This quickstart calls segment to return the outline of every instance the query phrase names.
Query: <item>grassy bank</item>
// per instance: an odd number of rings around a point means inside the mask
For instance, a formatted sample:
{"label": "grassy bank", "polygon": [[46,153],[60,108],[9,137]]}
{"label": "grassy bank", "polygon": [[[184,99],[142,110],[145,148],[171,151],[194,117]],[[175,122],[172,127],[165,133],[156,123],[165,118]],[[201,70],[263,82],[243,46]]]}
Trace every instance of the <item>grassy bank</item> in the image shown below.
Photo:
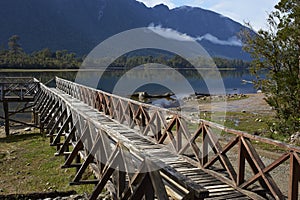
{"label": "grassy bank", "polygon": [[0,138],[0,169],[1,173],[0,186],[0,195],[9,194],[22,194],[39,192],[66,191],[75,190],[77,193],[82,194],[88,191],[91,191],[93,186],[69,186],[69,183],[72,179],[76,169],[61,169],[60,167],[64,162],[64,157],[54,157],[55,149],[49,146],[49,138],[45,138],[36,132],[18,135],[12,135],[6,138]]}

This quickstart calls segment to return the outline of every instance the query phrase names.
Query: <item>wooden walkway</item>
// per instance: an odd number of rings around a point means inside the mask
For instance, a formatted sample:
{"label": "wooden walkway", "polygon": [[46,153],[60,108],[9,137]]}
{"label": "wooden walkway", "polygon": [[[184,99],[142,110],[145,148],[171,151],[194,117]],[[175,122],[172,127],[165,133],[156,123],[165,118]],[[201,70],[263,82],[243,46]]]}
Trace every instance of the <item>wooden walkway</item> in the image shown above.
{"label": "wooden walkway", "polygon": [[[147,137],[143,137],[137,130],[131,129],[110,118],[103,113],[97,111],[92,109],[87,105],[57,90],[53,90],[54,93],[59,94],[67,102],[75,106],[74,108],[80,113],[84,113],[85,117],[90,120],[94,120],[94,124],[101,122],[99,128],[108,133],[107,137],[114,137],[113,141],[116,143],[122,144],[122,147],[128,149],[132,154],[127,159],[133,160],[133,155],[150,160],[157,165],[153,170],[159,170],[161,175],[162,180],[171,182],[174,181],[181,185],[179,188],[174,190],[173,186],[168,190],[174,199],[181,199],[192,190],[198,191],[197,197],[208,197],[204,199],[250,199],[248,196],[236,190],[232,187],[223,183],[213,176],[191,164],[182,157],[174,153],[163,145],[161,145]],[[81,183],[78,179],[74,181],[73,184]],[[135,167],[131,166],[131,171]],[[171,177],[176,175],[175,179]],[[180,176],[180,180],[175,180],[179,178]],[[141,163],[143,159],[140,160]]]}
{"label": "wooden walkway", "polygon": [[[96,199],[105,187],[110,191],[114,199],[287,199],[296,200],[299,196],[300,164],[300,148],[276,141],[227,128],[204,120],[197,120],[197,128],[189,122],[193,120],[184,118],[178,113],[133,101],[61,79],[56,78],[56,88],[49,88],[40,83],[40,91],[34,96],[34,110],[36,122],[43,132],[49,136],[51,145],[56,147],[57,151],[55,155],[61,155],[65,156],[64,168],[76,167],[76,174],[71,184],[94,184],[95,188],[91,193],[90,199]],[[267,144],[281,149],[282,154],[266,165],[251,141]],[[285,193],[279,185],[273,172],[284,166],[289,166],[288,179],[278,181],[285,181],[289,188]],[[232,135],[229,140],[218,141],[218,131]],[[95,176],[83,179],[85,172],[91,169]],[[249,176],[247,170],[253,171]]]}
{"label": "wooden walkway", "polygon": [[[4,119],[5,123],[5,129],[6,135],[9,135],[9,130],[10,122],[21,124],[38,128],[36,125],[26,122],[18,120],[13,118],[16,114],[30,113],[34,105],[32,102],[35,100],[35,95],[38,93],[40,84],[35,78],[25,77],[20,78],[16,77],[0,77],[0,102],[2,102],[3,108],[3,112],[4,116],[0,116],[0,119]],[[14,104],[15,110],[10,110],[10,104]],[[16,104],[20,104],[17,107]]]}

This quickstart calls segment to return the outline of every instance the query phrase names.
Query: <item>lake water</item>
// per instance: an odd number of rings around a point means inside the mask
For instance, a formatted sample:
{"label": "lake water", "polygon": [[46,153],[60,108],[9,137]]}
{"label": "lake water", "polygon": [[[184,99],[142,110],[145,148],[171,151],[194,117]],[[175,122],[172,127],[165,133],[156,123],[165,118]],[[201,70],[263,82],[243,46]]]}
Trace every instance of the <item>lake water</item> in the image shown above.
{"label": "lake water", "polygon": [[[85,84],[110,92],[114,91],[114,88],[119,80],[125,88],[128,87],[134,88],[129,91],[140,92],[146,91],[150,94],[160,94],[168,92],[175,92],[170,90],[174,87],[181,91],[185,91],[184,84],[188,83],[196,93],[208,93],[208,87],[215,82],[220,82],[220,78],[225,87],[226,93],[256,93],[256,90],[253,86],[253,84],[248,82],[253,80],[254,78],[249,72],[248,70],[220,70],[220,77],[216,77],[210,74],[209,70],[203,71],[201,75],[189,70],[185,70],[181,78],[174,72],[160,70],[160,71],[153,74],[149,73],[139,72],[134,74],[128,75],[126,80],[120,79],[125,76],[123,71],[111,71],[103,73],[104,72],[99,73],[94,71],[87,71],[78,73],[77,71],[34,71],[12,72],[1,72],[0,77],[34,77],[44,83],[48,82],[56,76],[72,81],[76,80]],[[146,76],[152,76],[152,79],[147,78]],[[134,84],[139,82],[139,85],[135,86]],[[153,84],[153,80],[158,82]],[[190,94],[181,94],[185,96]],[[126,97],[126,90],[124,94]],[[101,79],[98,78],[102,75]],[[205,76],[205,82],[203,76]],[[79,80],[78,77],[82,77]],[[140,84],[144,82],[144,85]]]}

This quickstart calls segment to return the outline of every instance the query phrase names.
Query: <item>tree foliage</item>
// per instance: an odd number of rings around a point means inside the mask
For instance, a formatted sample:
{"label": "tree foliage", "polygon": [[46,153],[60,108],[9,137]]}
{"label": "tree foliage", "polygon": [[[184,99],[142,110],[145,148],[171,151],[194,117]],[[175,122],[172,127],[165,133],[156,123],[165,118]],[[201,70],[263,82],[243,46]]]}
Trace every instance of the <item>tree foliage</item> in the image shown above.
{"label": "tree foliage", "polygon": [[66,50],[57,50],[56,52],[52,52],[49,48],[45,48],[41,50],[28,54],[24,52],[20,43],[19,44],[20,37],[17,35],[12,35],[8,40],[8,49],[4,48],[0,48],[0,68],[4,69],[7,68],[35,69],[47,69],[70,68],[78,68],[83,60],[77,57],[75,53],[70,53]]}
{"label": "tree foliage", "polygon": [[[162,55],[156,56],[128,56],[124,55],[120,57],[113,62],[111,66],[117,69],[130,69],[137,66],[147,63],[157,63],[165,65],[171,67],[185,69],[190,68],[193,66],[188,61],[177,55],[168,56],[164,56],[162,53]],[[222,68],[226,68],[245,69],[249,67],[250,63],[246,61],[235,59],[232,60],[223,58],[215,57],[214,56],[213,61],[217,67]],[[212,66],[212,60],[210,59],[198,57],[196,60],[194,60],[195,67],[202,67],[204,68]],[[100,63],[103,61],[99,60],[98,62]]]}
{"label": "tree foliage", "polygon": [[[244,49],[252,55],[253,59],[252,66],[251,68],[253,73],[257,75],[257,79],[256,86],[261,88],[267,95],[266,99],[267,103],[275,109],[278,122],[271,124],[271,127],[274,131],[290,135],[300,130],[300,4],[299,0],[282,0],[275,6],[275,10],[269,15],[268,21],[268,30],[259,30],[256,36],[248,31],[244,31],[243,35],[245,40],[245,45]],[[267,77],[260,77],[259,75],[261,70],[265,70],[267,73]]]}
{"label": "tree foliage", "polygon": [[14,35],[10,37],[8,41],[9,53],[10,53],[14,55],[21,54],[23,53],[23,49],[22,49],[20,44],[19,43],[20,37],[18,35]]}

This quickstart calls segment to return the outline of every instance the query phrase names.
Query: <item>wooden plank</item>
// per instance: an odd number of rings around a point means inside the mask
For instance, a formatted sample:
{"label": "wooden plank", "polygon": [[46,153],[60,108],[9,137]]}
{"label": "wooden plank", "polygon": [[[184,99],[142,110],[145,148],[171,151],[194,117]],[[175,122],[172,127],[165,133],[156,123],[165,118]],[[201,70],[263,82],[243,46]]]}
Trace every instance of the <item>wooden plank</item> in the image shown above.
{"label": "wooden plank", "polygon": [[222,192],[215,194],[210,194],[212,195],[208,198],[205,199],[210,200],[226,200],[231,198],[246,199],[250,199],[247,196],[242,194],[243,193],[235,192]]}
{"label": "wooden plank", "polygon": [[[209,193],[214,193],[215,192],[216,193],[230,191],[236,190],[235,189],[231,187],[226,187],[228,188],[220,188],[208,189]],[[206,186],[205,188],[207,189]]]}
{"label": "wooden plank", "polygon": [[239,138],[239,144],[238,161],[238,167],[237,182],[237,186],[240,186],[243,182],[244,184],[245,178],[245,169],[246,171],[245,164],[245,159],[246,161],[245,153],[246,149],[245,149],[243,144],[241,138]]}
{"label": "wooden plank", "polygon": [[222,188],[226,188],[231,187],[226,184],[222,184],[220,185],[206,186],[204,187],[209,190],[209,189]]}
{"label": "wooden plank", "polygon": [[7,101],[3,101],[3,109],[4,113],[5,125],[5,133],[7,137],[9,134],[9,126],[10,128],[9,121],[9,105]]}

